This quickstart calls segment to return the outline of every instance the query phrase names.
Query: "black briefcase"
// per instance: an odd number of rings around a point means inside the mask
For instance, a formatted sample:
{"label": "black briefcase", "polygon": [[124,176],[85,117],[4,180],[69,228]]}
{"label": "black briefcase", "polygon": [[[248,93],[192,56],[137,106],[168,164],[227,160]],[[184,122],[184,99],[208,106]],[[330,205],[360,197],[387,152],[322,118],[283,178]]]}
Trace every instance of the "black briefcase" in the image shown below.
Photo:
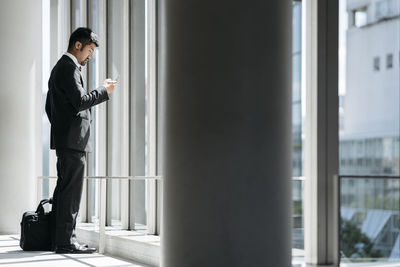
{"label": "black briefcase", "polygon": [[45,212],[44,208],[43,206],[47,203],[51,204],[52,198],[49,199],[45,199],[40,202],[35,212],[29,211],[25,212],[22,217],[21,225],[21,229],[20,246],[24,251],[52,251],[51,224],[51,212]]}

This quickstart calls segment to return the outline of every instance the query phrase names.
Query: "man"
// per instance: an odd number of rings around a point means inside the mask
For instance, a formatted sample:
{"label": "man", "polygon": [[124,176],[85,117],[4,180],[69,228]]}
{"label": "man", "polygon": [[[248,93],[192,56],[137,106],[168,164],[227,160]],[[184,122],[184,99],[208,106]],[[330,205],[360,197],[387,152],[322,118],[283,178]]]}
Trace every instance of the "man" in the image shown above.
{"label": "man", "polygon": [[116,82],[109,79],[105,80],[102,86],[89,92],[85,91],[81,72],[82,66],[85,66],[98,44],[97,36],[88,28],[78,28],[71,34],[67,52],[59,60],[52,70],[48,84],[49,88],[46,101],[46,112],[51,124],[51,149],[56,149],[57,161],[57,184],[53,196],[52,214],[55,218],[55,230],[53,231],[56,253],[93,253],[96,249],[77,243],[75,235],[76,218],[78,214],[82,191],[84,170],[85,169],[86,155],[91,149],[90,139],[91,107],[109,99],[108,95],[114,91]]}

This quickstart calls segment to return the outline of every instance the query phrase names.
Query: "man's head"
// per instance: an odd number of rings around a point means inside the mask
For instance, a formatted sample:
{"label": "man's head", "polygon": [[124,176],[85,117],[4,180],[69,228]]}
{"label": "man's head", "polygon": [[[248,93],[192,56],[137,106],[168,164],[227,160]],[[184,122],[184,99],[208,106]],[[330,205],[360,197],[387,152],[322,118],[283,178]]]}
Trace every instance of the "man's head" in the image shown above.
{"label": "man's head", "polygon": [[77,59],[79,63],[83,66],[87,63],[95,49],[95,48],[99,46],[98,43],[97,35],[89,28],[80,27],[73,32],[70,37],[69,42],[68,48],[68,52],[74,55]]}

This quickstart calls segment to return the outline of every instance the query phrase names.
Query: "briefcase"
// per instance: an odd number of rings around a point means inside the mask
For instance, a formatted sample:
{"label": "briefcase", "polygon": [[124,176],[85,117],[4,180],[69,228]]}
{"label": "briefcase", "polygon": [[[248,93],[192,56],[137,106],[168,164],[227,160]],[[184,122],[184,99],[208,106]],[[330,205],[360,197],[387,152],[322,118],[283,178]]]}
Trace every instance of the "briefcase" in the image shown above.
{"label": "briefcase", "polygon": [[52,251],[51,224],[51,212],[45,212],[44,205],[47,203],[51,204],[52,198],[41,200],[35,212],[28,211],[23,214],[22,219],[20,224],[21,228],[20,247],[25,251]]}

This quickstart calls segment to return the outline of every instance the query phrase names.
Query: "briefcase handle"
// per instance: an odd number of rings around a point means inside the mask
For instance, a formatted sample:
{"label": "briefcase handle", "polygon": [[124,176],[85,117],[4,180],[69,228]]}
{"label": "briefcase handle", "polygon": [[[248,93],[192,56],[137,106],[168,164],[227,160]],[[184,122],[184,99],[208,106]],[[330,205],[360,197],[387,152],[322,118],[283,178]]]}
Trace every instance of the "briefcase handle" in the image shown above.
{"label": "briefcase handle", "polygon": [[36,213],[39,215],[44,215],[45,211],[44,212],[44,208],[43,206],[48,203],[48,204],[52,204],[52,198],[48,198],[50,199],[45,199],[41,200],[37,208]]}

